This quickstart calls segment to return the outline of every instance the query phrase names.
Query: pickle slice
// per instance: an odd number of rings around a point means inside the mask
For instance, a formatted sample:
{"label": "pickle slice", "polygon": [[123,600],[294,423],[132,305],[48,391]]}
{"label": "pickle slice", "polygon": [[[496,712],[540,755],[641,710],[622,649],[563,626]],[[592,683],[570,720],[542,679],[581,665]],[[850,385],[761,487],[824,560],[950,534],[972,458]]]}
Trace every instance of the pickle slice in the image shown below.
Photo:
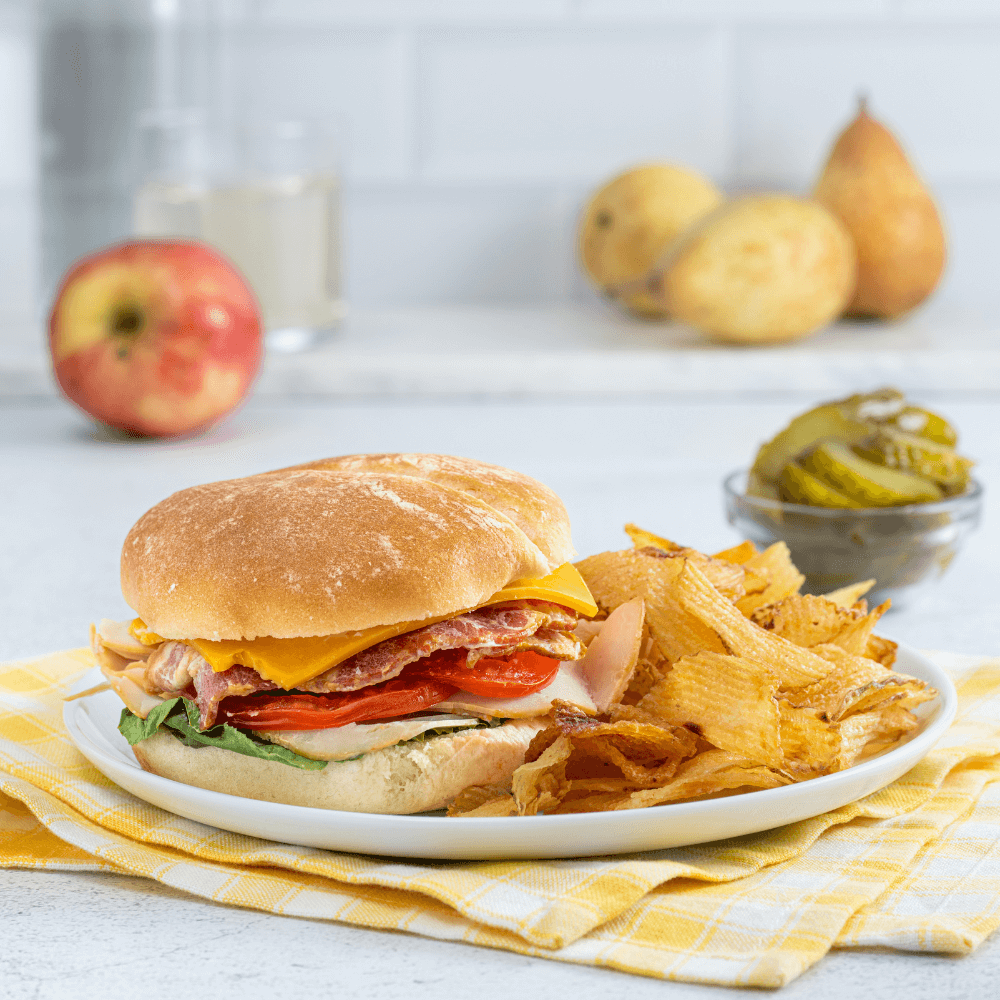
{"label": "pickle slice", "polygon": [[969,478],[969,471],[974,462],[960,456],[948,447],[924,437],[904,433],[898,430],[887,428],[879,431],[871,440],[855,446],[855,452],[862,457],[890,468],[912,472],[935,482],[949,495],[955,495],[966,490]]}
{"label": "pickle slice", "polygon": [[779,483],[780,498],[784,501],[828,508],[858,508],[863,505],[834,489],[821,479],[813,475],[796,462],[789,462],[782,471]]}
{"label": "pickle slice", "polygon": [[958,436],[955,430],[946,419],[931,411],[916,406],[907,406],[891,421],[901,432],[915,435],[948,447],[953,447],[957,444]]}
{"label": "pickle slice", "polygon": [[895,427],[905,433],[916,435],[952,448],[957,442],[957,433],[947,420],[934,412],[906,403],[904,395],[898,390],[886,387],[870,393],[853,395],[837,403],[854,419]]}
{"label": "pickle slice", "polygon": [[890,387],[884,387],[869,393],[855,394],[842,400],[835,401],[835,405],[839,405],[855,419],[880,423],[891,422],[903,411],[906,406],[904,394],[898,390]]}
{"label": "pickle slice", "polygon": [[759,449],[751,471],[766,482],[777,483],[786,465],[798,455],[824,439],[833,438],[851,443],[860,442],[870,437],[877,428],[874,424],[854,419],[847,414],[843,402],[823,404],[793,419],[787,427]]}
{"label": "pickle slice", "polygon": [[763,479],[755,470],[751,469],[747,476],[746,495],[775,500],[780,499],[779,492],[777,485],[769,481]]}
{"label": "pickle slice", "polygon": [[805,469],[840,493],[866,507],[893,506],[934,501],[942,498],[944,492],[933,482],[913,473],[885,467],[858,455],[847,445],[838,441],[826,441],[820,443],[799,460]]}

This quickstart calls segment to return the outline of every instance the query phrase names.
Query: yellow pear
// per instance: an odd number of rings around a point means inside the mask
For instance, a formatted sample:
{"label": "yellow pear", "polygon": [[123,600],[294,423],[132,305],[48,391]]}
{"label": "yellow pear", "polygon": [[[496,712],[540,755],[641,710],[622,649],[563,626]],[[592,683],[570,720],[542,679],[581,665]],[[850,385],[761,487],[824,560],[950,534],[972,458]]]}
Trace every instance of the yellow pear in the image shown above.
{"label": "yellow pear", "polygon": [[584,210],[579,230],[579,255],[585,271],[596,286],[631,310],[649,318],[662,318],[662,306],[648,295],[644,287],[645,278],[682,230],[722,202],[722,195],[711,182],[690,170],[667,164],[648,164],[630,170],[615,177],[594,194]]}
{"label": "yellow pear", "polygon": [[945,236],[935,203],[890,130],[869,115],[863,98],[857,116],[836,140],[813,195],[839,217],[854,238],[858,257],[858,285],[847,311],[849,315],[894,318],[915,307],[933,291],[943,271],[946,257]]}
{"label": "yellow pear", "polygon": [[818,330],[840,314],[853,293],[856,275],[855,251],[850,236],[836,217],[814,200],[779,194],[762,194],[733,199],[691,227],[676,244],[658,281],[649,283],[651,290],[672,317],[722,341],[752,344],[793,340]]}

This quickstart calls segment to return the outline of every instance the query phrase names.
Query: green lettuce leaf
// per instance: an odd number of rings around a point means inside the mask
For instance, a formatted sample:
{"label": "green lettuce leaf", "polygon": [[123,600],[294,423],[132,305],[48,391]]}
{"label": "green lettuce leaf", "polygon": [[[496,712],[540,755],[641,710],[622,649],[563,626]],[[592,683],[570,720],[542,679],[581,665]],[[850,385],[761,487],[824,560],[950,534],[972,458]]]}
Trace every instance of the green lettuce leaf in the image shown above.
{"label": "green lettuce leaf", "polygon": [[153,735],[160,726],[177,707],[182,699],[178,697],[164,702],[150,711],[145,720],[132,713],[128,708],[123,708],[118,726],[119,730],[129,743],[133,745]]}
{"label": "green lettuce leaf", "polygon": [[275,761],[306,770],[322,770],[329,762],[310,759],[291,750],[256,738],[227,724],[218,725],[204,731],[198,729],[199,715],[196,705],[187,699],[177,698],[165,702],[151,711],[144,721],[125,708],[122,712],[118,728],[131,746],[153,735],[161,726],[165,726],[186,745],[194,747],[215,746],[248,756]]}

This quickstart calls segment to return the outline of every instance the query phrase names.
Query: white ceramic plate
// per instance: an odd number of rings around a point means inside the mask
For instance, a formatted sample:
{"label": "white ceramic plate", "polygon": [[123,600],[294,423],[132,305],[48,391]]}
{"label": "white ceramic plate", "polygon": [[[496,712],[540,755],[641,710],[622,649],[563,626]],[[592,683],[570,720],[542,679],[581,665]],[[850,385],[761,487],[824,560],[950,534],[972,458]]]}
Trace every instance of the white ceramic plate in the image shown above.
{"label": "white ceramic plate", "polygon": [[[189,819],[230,831],[281,842],[355,853],[434,859],[515,859],[572,857],[636,852],[689,845],[744,835],[802,820],[852,802],[891,783],[924,757],[949,726],[956,712],[957,695],[948,675],[918,653],[900,646],[896,668],[930,683],[940,695],[916,710],[923,724],[900,746],[845,771],[800,783],[731,797],[624,811],[547,816],[461,819],[434,815],[394,816],[315,809],[247,799],[185,785],[141,770],[128,743],[116,729],[123,703],[111,691],[64,704],[64,721],[76,746],[106,776],[137,797]],[[81,691],[102,680],[96,668],[76,688]]]}

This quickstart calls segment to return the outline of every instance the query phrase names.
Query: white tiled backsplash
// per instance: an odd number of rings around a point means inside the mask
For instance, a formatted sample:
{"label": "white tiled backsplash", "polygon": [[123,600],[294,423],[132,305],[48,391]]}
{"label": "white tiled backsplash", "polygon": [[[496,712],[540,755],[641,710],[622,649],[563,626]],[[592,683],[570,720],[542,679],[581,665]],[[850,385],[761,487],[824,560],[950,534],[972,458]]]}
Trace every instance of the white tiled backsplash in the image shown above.
{"label": "white tiled backsplash", "polygon": [[[690,164],[731,190],[768,187],[807,191],[835,134],[852,117],[857,94],[867,92],[874,111],[900,135],[942,203],[953,249],[944,295],[962,305],[998,304],[997,262],[1000,227],[1000,0],[447,0],[259,0],[259,57],[247,85],[251,102],[263,109],[291,114],[337,112],[349,126],[349,170],[345,207],[345,276],[349,299],[358,306],[400,306],[454,303],[551,305],[590,296],[574,263],[573,236],[577,215],[588,190],[606,176],[639,160],[664,159]],[[36,154],[30,0],[0,0],[0,323],[30,316],[37,282],[37,209],[33,206]]]}

